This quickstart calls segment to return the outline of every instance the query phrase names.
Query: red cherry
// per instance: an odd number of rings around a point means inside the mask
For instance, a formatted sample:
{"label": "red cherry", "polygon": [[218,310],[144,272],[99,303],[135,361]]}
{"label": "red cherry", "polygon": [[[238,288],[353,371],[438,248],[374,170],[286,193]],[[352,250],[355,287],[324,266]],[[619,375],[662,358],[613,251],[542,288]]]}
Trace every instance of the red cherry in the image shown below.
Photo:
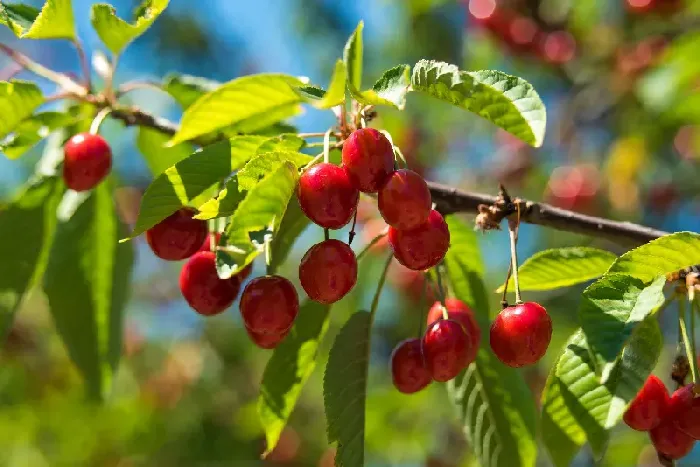
{"label": "red cherry", "polygon": [[391,356],[391,366],[392,380],[395,387],[402,393],[409,394],[417,392],[425,388],[433,380],[427,368],[422,349],[422,343],[420,339],[412,338],[400,342],[394,349]]}
{"label": "red cherry", "polygon": [[312,167],[301,175],[297,189],[297,196],[302,210],[309,219],[321,227],[335,229],[341,228],[351,220],[356,210],[359,198],[359,192],[351,182],[346,171],[342,168],[329,163],[322,163]]}
{"label": "red cherry", "polygon": [[414,229],[408,230],[400,230],[393,227],[389,227],[388,238],[396,259],[403,265],[410,269],[417,270],[424,270],[436,265],[443,259],[449,248],[450,240],[450,234],[447,224],[442,216],[437,211],[433,210],[429,214],[427,222]]}
{"label": "red cherry", "polygon": [[111,149],[105,139],[98,135],[87,133],[81,133],[74,136],[64,145],[63,178],[67,187],[76,191],[86,191],[91,189],[101,182],[111,171],[112,159]]}
{"label": "red cherry", "polygon": [[318,302],[328,304],[336,302],[346,295],[354,286],[357,280],[357,262],[355,254],[349,246],[341,241],[333,239],[329,239],[315,245],[308,250],[300,262],[299,271],[299,278],[302,286],[311,299]]}
{"label": "red cherry", "polygon": [[496,356],[505,364],[511,367],[519,367],[536,363],[545,354],[551,339],[552,331],[552,325],[551,320],[544,307],[534,302],[527,302],[503,309],[494,320],[490,329],[490,341],[491,347]]}
{"label": "red cherry", "polygon": [[[445,303],[448,313],[448,318],[458,322],[462,325],[470,340],[470,350],[467,359],[468,363],[472,362],[476,359],[481,339],[481,332],[473,312],[467,304],[456,298],[446,298]],[[427,324],[429,325],[436,321],[443,319],[441,302],[436,301],[428,312],[427,319]]]}
{"label": "red cherry", "polygon": [[[211,241],[212,235],[211,233],[206,236],[206,237],[202,245],[198,251],[210,251],[212,250]],[[215,233],[213,235],[215,239],[215,245],[218,245],[219,242],[221,237],[221,233]]]}
{"label": "red cherry", "polygon": [[408,230],[418,227],[426,222],[431,211],[432,200],[428,186],[424,179],[415,172],[407,169],[402,169],[393,173],[383,187],[378,192],[378,205],[381,215],[388,224],[398,229]]}
{"label": "red cherry", "polygon": [[216,256],[213,251],[196,252],[186,263],[180,272],[179,285],[183,296],[191,307],[200,314],[208,316],[215,315],[224,311],[233,303],[239,292],[241,280],[238,276],[234,276],[229,279],[220,279],[217,274],[216,267]]}
{"label": "red cherry", "polygon": [[676,421],[683,414],[691,410],[694,402],[694,384],[691,383],[674,391],[670,397],[666,414],[666,418],[670,418]]}
{"label": "red cherry", "polygon": [[444,382],[453,379],[463,370],[468,363],[468,358],[470,351],[470,340],[460,322],[449,320],[438,320],[429,326],[423,338],[423,351],[427,367],[433,379],[440,382]]}
{"label": "red cherry", "polygon": [[659,425],[665,416],[668,409],[669,399],[668,392],[664,384],[657,376],[650,375],[644,385],[632,402],[625,413],[623,417],[624,422],[630,427],[635,430],[642,431],[648,431]]}
{"label": "red cherry", "polygon": [[260,277],[254,279],[248,283],[243,292],[240,302],[240,311],[246,327],[252,332],[279,335],[287,331],[292,325],[298,313],[299,307],[297,292],[290,281],[280,276],[273,275]]}
{"label": "red cherry", "polygon": [[354,185],[361,191],[367,193],[376,193],[388,179],[394,170],[394,155],[391,143],[384,135],[375,129],[370,128],[358,129],[351,134],[343,144],[342,153],[342,159],[343,165]]}
{"label": "red cherry", "polygon": [[276,334],[256,333],[245,327],[246,331],[248,335],[255,344],[259,347],[263,349],[272,349],[276,347],[286,337],[290,330],[288,330],[280,334]]}
{"label": "red cherry", "polygon": [[693,438],[676,427],[672,418],[666,418],[655,428],[650,431],[650,438],[657,451],[662,454],[671,459],[679,459],[687,455],[692,449],[694,442]]}
{"label": "red cherry", "polygon": [[676,426],[681,430],[696,440],[700,440],[700,398],[694,398],[690,409],[678,415],[676,419]]}
{"label": "red cherry", "polygon": [[155,255],[165,260],[175,261],[188,258],[198,251],[205,241],[208,235],[208,230],[206,221],[194,219],[196,211],[190,208],[182,208],[146,231],[147,241]]}

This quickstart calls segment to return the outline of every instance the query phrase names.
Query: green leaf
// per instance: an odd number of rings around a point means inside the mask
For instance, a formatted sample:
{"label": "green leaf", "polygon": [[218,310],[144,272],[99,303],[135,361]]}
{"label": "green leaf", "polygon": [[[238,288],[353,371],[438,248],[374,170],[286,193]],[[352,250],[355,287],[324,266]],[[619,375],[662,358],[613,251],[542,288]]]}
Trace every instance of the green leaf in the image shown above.
{"label": "green leaf", "polygon": [[152,174],[155,176],[159,175],[169,168],[188,157],[194,152],[194,148],[188,143],[183,143],[172,146],[165,146],[169,140],[168,136],[157,130],[142,126],[137,129],[136,145],[143,156]]}
{"label": "green leaf", "polygon": [[609,274],[594,283],[585,290],[579,311],[579,319],[593,357],[593,363],[604,384],[608,380],[618,358],[634,331],[648,316],[659,308],[665,300],[663,289],[666,282],[665,276],[660,276],[646,288],[641,280],[622,274]]}
{"label": "green leaf", "polygon": [[295,406],[303,388],[315,368],[319,344],[327,330],[329,306],[309,300],[301,307],[299,316],[289,334],[274,351],[265,369],[262,380],[258,402],[258,411],[262,425],[265,431],[267,441],[265,455],[269,454],[276,445],[283,430]]}
{"label": "green leaf", "polygon": [[0,119],[0,138],[3,138],[16,128],[23,120],[31,115],[35,109],[41,105],[43,101],[43,97],[41,91],[34,83],[16,80],[8,82],[0,82],[0,115],[2,115],[2,119]]}
{"label": "green leaf", "polygon": [[223,189],[213,198],[199,206],[199,211],[195,218],[205,220],[221,217],[229,217],[234,213],[240,203],[248,193],[239,190],[238,176],[232,176],[226,183]]}
{"label": "green leaf", "polygon": [[305,154],[297,152],[283,151],[285,152],[270,152],[259,154],[248,162],[238,173],[239,190],[251,190],[257,183],[274,170],[285,161],[291,162],[298,168],[302,167],[309,163],[313,158]]}
{"label": "green leaf", "polygon": [[55,130],[72,125],[76,123],[76,119],[68,113],[50,111],[38,113],[27,118],[17,125],[12,133],[6,138],[0,142],[0,152],[4,153],[9,159],[16,159],[18,158]]}
{"label": "green leaf", "polygon": [[546,118],[545,106],[532,86],[524,80],[498,71],[487,70],[471,72],[461,71],[456,66],[441,62],[421,60],[414,67],[411,81],[413,90],[426,93],[431,96],[475,113],[514,135],[530,145],[537,147],[541,146],[544,138]]}
{"label": "green leaf", "polygon": [[132,245],[118,244],[118,240],[125,232],[117,217],[112,194],[108,183],[102,183],[90,193],[69,219],[59,221],[44,280],[44,289],[56,327],[72,359],[84,377],[89,395],[96,399],[103,399],[110,386],[112,377],[117,368],[122,344],[123,315],[129,289],[133,254]]}
{"label": "green leaf", "polygon": [[354,99],[363,104],[368,105],[381,105],[390,106],[402,111],[405,106],[406,96],[410,86],[410,66],[406,65],[400,65],[385,72],[379,80],[375,84],[372,89],[364,91],[360,91],[350,86],[350,92]]}
{"label": "green leaf", "polygon": [[133,23],[126,22],[117,16],[115,8],[108,4],[93,4],[91,11],[91,21],[93,26],[103,43],[116,55],[120,54],[127,45],[145,32],[168,6],[169,0],[144,0],[142,4],[135,10],[134,14]]}
{"label": "green leaf", "polygon": [[361,89],[362,84],[363,62],[363,34],[364,22],[360,21],[358,25],[346,43],[344,50],[343,59],[347,72],[348,86],[357,90]]}
{"label": "green leaf", "polygon": [[18,4],[10,5],[0,0],[0,23],[9,27],[17,37],[33,39],[75,39],[75,28],[71,0],[47,0],[40,11],[28,5]]}
{"label": "green leaf", "polygon": [[64,188],[58,177],[48,177],[32,181],[9,205],[0,206],[0,278],[0,338],[4,338],[12,323],[15,313],[22,303],[24,296],[43,275],[56,225],[56,209]]}
{"label": "green leaf", "polygon": [[347,73],[343,60],[337,60],[332,77],[327,92],[317,87],[309,86],[303,86],[297,89],[307,101],[313,106],[320,109],[328,109],[343,104],[345,96]]}
{"label": "green leaf", "polygon": [[220,244],[225,245],[226,249],[217,251],[217,269],[221,278],[228,278],[251,262],[262,250],[260,245],[253,244],[250,237],[251,233],[267,229],[274,235],[277,232],[290,200],[293,196],[298,178],[297,168],[290,162],[286,161],[256,185],[240,203],[232,216],[227,228],[222,236]]}
{"label": "green leaf", "polygon": [[628,252],[619,257],[609,269],[607,273],[621,273],[628,274],[641,280],[646,283],[651,281],[660,275],[666,275],[694,265],[700,264],[700,234],[689,232],[679,232],[661,237]]}
{"label": "green leaf", "polygon": [[171,144],[187,141],[225,127],[244,132],[252,132],[288,117],[295,115],[300,111],[301,96],[292,88],[305,84],[295,77],[278,74],[258,74],[235,79],[200,97],[183,114],[180,131],[171,139]]}
{"label": "green leaf", "polygon": [[[591,280],[601,276],[607,271],[616,258],[614,254],[604,250],[586,247],[566,247],[541,251],[529,258],[519,267],[518,272],[520,289],[527,291],[548,290],[566,287]],[[509,283],[509,290],[514,290],[514,282],[512,278]],[[503,293],[503,285],[496,292]]]}
{"label": "green leaf", "polygon": [[280,265],[284,263],[296,240],[300,236],[310,223],[310,221],[306,216],[301,209],[297,198],[293,197],[290,201],[281,222],[277,233],[273,238],[270,246],[271,250],[271,259],[268,268],[269,274],[275,274]]}
{"label": "green leaf", "polygon": [[365,419],[367,388],[367,379],[369,360],[371,319],[370,314],[364,311],[358,311],[353,314],[339,332],[330,351],[324,377],[324,403],[329,443],[337,442],[335,465],[345,467],[364,467]]}
{"label": "green leaf", "polygon": [[204,78],[188,75],[171,74],[165,78],[163,85],[163,89],[167,92],[179,103],[183,110],[187,109],[203,95],[216,89],[221,85],[221,83]]}

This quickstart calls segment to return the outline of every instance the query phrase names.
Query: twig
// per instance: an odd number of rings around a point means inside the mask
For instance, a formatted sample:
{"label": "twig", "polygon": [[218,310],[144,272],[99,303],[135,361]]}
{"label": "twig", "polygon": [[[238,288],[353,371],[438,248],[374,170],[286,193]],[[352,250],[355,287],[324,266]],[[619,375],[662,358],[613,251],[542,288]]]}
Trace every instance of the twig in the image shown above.
{"label": "twig", "polygon": [[162,92],[166,92],[160,85],[159,83],[152,81],[133,81],[122,84],[117,90],[116,93],[116,97],[120,97],[132,91],[140,89],[146,89],[157,90]]}
{"label": "twig", "polygon": [[19,65],[35,74],[53,82],[57,84],[67,91],[82,97],[87,94],[87,89],[80,85],[64,74],[56,72],[34,61],[23,54],[4,44],[0,43],[0,51],[4,53]]}
{"label": "twig", "polygon": [[84,83],[89,93],[92,88],[91,71],[89,63],[84,48],[80,39],[76,38],[73,42],[73,44],[77,52],[84,79]]}

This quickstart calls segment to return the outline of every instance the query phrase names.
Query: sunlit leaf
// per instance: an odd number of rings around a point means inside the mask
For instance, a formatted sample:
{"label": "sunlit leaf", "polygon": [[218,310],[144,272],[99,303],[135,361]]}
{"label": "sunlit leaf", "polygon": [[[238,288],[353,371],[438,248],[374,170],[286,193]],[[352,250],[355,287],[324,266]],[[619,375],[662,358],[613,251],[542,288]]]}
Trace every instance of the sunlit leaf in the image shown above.
{"label": "sunlit leaf", "polygon": [[278,231],[273,238],[270,246],[271,250],[271,258],[268,268],[269,274],[274,274],[282,263],[283,264],[297,239],[311,222],[303,212],[296,197],[293,197],[289,204],[280,224]]}
{"label": "sunlit leaf", "polygon": [[165,77],[163,85],[163,89],[167,92],[179,103],[183,110],[188,108],[198,99],[203,95],[214,90],[222,84],[205,78],[188,75],[172,74]]}
{"label": "sunlit leaf", "polygon": [[144,0],[142,4],[135,10],[132,24],[127,22],[117,16],[115,8],[111,5],[102,3],[93,5],[91,11],[91,21],[95,30],[104,44],[116,55],[120,54],[127,45],[146,31],[166,8],[170,0]]}
{"label": "sunlit leaf", "polygon": [[75,39],[74,21],[71,0],[47,0],[40,10],[26,4],[9,4],[4,1],[0,1],[0,23],[9,27],[17,37],[33,39]]}
{"label": "sunlit leaf", "polygon": [[10,159],[17,159],[54,131],[63,127],[73,125],[76,121],[75,117],[68,113],[48,111],[50,112],[41,112],[26,118],[15,127],[11,134],[4,139],[0,141],[0,151]]}
{"label": "sunlit leaf", "polygon": [[238,176],[232,176],[225,184],[223,188],[217,195],[198,207],[199,211],[195,218],[205,220],[221,217],[227,217],[232,215],[235,211],[240,203],[245,197],[247,193],[239,190]]}
{"label": "sunlit leaf", "polygon": [[345,99],[345,95],[347,74],[344,62],[341,60],[337,60],[332,77],[327,91],[311,86],[303,86],[298,89],[310,104],[315,107],[321,109],[327,109],[342,104]]}
{"label": "sunlit leaf", "polygon": [[195,151],[191,144],[185,143],[178,144],[174,146],[165,146],[169,140],[168,136],[160,131],[145,127],[139,127],[137,133],[136,140],[136,144],[151,172],[155,176],[159,175],[167,169],[190,156]]}
{"label": "sunlit leaf", "polygon": [[8,82],[0,82],[0,115],[2,115],[2,119],[0,119],[0,139],[4,138],[9,133],[15,129],[23,120],[31,115],[36,108],[40,106],[43,101],[43,97],[41,91],[34,83],[16,80]]}
{"label": "sunlit leaf", "polygon": [[250,190],[262,179],[285,161],[289,161],[299,168],[309,163],[313,158],[303,153],[287,151],[281,152],[267,152],[259,154],[248,162],[238,173],[239,190]]}
{"label": "sunlit leaf", "polygon": [[363,34],[364,22],[360,21],[358,25],[347,41],[344,50],[343,59],[347,73],[348,80],[348,86],[355,89],[361,89],[362,84],[363,62]]}
{"label": "sunlit leaf", "polygon": [[384,105],[393,107],[401,110],[405,107],[406,97],[410,87],[410,66],[406,65],[400,65],[386,71],[375,84],[372,89],[361,91],[351,88],[351,94],[357,101],[367,105]]}

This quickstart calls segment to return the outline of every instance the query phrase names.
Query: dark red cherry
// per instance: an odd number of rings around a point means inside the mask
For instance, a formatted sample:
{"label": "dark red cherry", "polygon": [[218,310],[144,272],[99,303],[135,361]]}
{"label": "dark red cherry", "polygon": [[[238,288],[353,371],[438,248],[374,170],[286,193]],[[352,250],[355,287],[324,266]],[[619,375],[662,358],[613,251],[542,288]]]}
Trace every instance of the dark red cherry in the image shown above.
{"label": "dark red cherry", "polygon": [[63,178],[67,187],[76,191],[86,191],[91,189],[101,182],[111,171],[112,159],[111,149],[105,139],[98,135],[87,133],[81,133],[71,137],[64,147]]}
{"label": "dark red cherry", "polygon": [[147,241],[155,255],[165,260],[181,260],[191,256],[201,248],[208,235],[208,230],[206,221],[192,218],[197,212],[192,208],[182,208],[146,231]]}
{"label": "dark red cherry", "polygon": [[[470,339],[470,350],[467,359],[468,364],[475,360],[480,345],[481,335],[480,328],[472,311],[467,304],[456,298],[447,298],[445,302],[449,319],[459,322],[463,327]],[[427,326],[443,318],[441,302],[436,301],[430,309],[427,316]]]}
{"label": "dark red cherry", "polygon": [[668,392],[664,384],[657,376],[650,375],[644,385],[635,398],[629,406],[623,417],[624,422],[633,429],[640,431],[648,431],[658,426],[668,410],[669,398]]}
{"label": "dark red cherry", "polygon": [[274,275],[259,277],[251,280],[245,288],[240,301],[240,311],[246,327],[252,332],[279,335],[287,331],[292,325],[299,311],[298,295],[292,283],[288,279]]}
{"label": "dark red cherry", "polygon": [[342,163],[352,182],[360,191],[367,193],[376,193],[387,181],[394,170],[394,155],[391,143],[384,135],[375,129],[370,128],[358,129],[351,134],[343,144],[342,153]]}
{"label": "dark red cherry", "polygon": [[666,417],[676,420],[683,414],[691,410],[694,402],[694,384],[690,383],[674,391],[669,399]]}
{"label": "dark red cherry", "polygon": [[657,451],[669,458],[676,460],[686,456],[692,449],[694,442],[693,438],[676,427],[673,419],[667,417],[656,427],[650,431],[650,438]]}
{"label": "dark red cherry", "polygon": [[397,261],[408,268],[415,270],[424,270],[436,265],[443,259],[449,248],[450,240],[450,234],[447,224],[442,216],[437,211],[432,210],[429,215],[427,221],[416,228],[409,230],[400,230],[390,226],[388,233],[389,242],[392,248]]}
{"label": "dark red cherry", "polygon": [[274,334],[256,333],[245,327],[246,331],[248,335],[255,344],[259,347],[263,349],[272,349],[276,347],[282,342],[289,332],[288,330],[280,334]]}
{"label": "dark red cherry", "polygon": [[467,365],[470,352],[470,340],[461,324],[456,321],[443,319],[435,322],[428,327],[423,339],[423,352],[428,370],[435,381],[444,382],[452,379],[458,375]]}
{"label": "dark red cherry", "polygon": [[328,304],[336,302],[345,296],[355,286],[357,279],[357,262],[355,254],[349,246],[343,242],[335,239],[329,239],[315,245],[308,250],[300,262],[299,271],[299,278],[302,286],[311,299],[318,302]]}
{"label": "dark red cherry", "polygon": [[391,356],[391,371],[393,384],[402,393],[409,394],[417,392],[428,386],[432,380],[432,378],[426,366],[422,350],[422,342],[420,339],[412,338],[400,342],[394,349]]}
{"label": "dark red cherry", "polygon": [[534,302],[527,302],[503,309],[494,320],[490,329],[490,344],[495,355],[505,364],[511,367],[520,367],[533,364],[540,360],[545,353],[551,340],[552,330],[551,320],[544,307]]}
{"label": "dark red cherry", "polygon": [[692,404],[691,408],[686,410],[682,413],[678,414],[676,420],[676,424],[679,429],[689,435],[696,440],[700,440],[700,398],[694,398]]}
{"label": "dark red cherry", "polygon": [[312,167],[301,175],[297,189],[297,196],[302,210],[311,221],[324,228],[337,229],[347,224],[352,218],[357,206],[359,198],[359,192],[351,182],[346,171],[342,168],[329,163],[322,163]]}
{"label": "dark red cherry", "polygon": [[200,314],[208,316],[215,315],[224,311],[233,303],[239,293],[241,280],[236,276],[226,279],[220,279],[217,274],[215,253],[208,251],[195,253],[183,266],[179,280],[179,285],[183,296],[191,307]]}
{"label": "dark red cherry", "polygon": [[400,230],[408,230],[418,227],[426,222],[431,211],[432,200],[428,186],[424,179],[415,172],[407,169],[400,169],[393,173],[385,184],[378,192],[378,205],[381,215],[388,224]]}

